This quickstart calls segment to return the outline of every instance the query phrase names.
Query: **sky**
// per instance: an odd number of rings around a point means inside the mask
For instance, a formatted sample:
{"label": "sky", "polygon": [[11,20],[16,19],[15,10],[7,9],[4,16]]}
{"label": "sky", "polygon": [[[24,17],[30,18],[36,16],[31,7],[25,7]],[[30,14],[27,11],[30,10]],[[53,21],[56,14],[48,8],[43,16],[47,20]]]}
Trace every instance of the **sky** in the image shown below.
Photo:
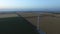
{"label": "sky", "polygon": [[20,9],[18,8],[23,9],[29,9],[34,8],[32,9],[36,8],[47,9],[51,9],[49,10],[60,8],[60,0],[0,0],[0,9],[17,9],[15,8]]}

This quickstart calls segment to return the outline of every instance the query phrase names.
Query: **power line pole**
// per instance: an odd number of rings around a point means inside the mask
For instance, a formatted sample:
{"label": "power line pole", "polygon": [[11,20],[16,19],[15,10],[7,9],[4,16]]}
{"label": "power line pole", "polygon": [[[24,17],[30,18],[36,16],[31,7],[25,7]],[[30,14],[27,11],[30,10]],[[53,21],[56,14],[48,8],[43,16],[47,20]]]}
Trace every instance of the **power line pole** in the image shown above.
{"label": "power line pole", "polygon": [[37,28],[39,31],[39,15],[37,18]]}
{"label": "power line pole", "polygon": [[41,25],[40,20],[40,16],[37,16],[37,29],[40,34],[46,34],[46,32],[43,32],[41,28],[40,27],[40,23]]}
{"label": "power line pole", "polygon": [[39,21],[39,16],[37,16],[37,29],[40,34],[40,30]]}

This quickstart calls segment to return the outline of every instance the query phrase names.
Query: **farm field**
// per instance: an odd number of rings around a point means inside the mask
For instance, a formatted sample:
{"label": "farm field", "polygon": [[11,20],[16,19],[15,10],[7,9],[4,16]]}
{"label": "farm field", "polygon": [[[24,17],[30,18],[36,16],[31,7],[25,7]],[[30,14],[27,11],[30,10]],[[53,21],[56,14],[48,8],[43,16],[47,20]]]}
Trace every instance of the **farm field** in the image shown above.
{"label": "farm field", "polygon": [[[38,34],[38,33],[35,26],[30,23],[30,22],[26,20],[22,17],[21,16],[17,16],[17,14],[3,14],[5,15],[0,15],[0,33],[3,34]],[[32,33],[32,31],[33,31],[33,32]]]}
{"label": "farm field", "polygon": [[[60,34],[60,14],[53,14],[45,13],[41,14],[31,13],[20,13],[21,17],[22,15],[23,17],[34,25],[38,27],[37,25],[39,25],[39,26],[42,30],[48,34]],[[37,24],[38,22],[37,23],[38,19],[38,15],[39,17],[39,24]]]}

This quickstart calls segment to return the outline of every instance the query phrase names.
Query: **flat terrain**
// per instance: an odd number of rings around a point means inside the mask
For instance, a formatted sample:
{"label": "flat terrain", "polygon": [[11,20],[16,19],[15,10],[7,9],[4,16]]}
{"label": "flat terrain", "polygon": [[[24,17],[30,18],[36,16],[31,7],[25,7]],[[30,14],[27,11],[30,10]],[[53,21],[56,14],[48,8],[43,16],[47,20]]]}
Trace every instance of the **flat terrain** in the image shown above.
{"label": "flat terrain", "polygon": [[15,13],[16,14],[0,14],[0,18],[5,18],[11,17],[15,17],[19,16]]}
{"label": "flat terrain", "polygon": [[[14,25],[17,25],[18,22],[18,26],[20,22],[20,27],[22,27],[23,26],[23,28],[28,29],[27,27],[29,27],[29,26],[27,26],[26,22],[24,21],[26,20],[36,26],[38,25],[37,22],[38,22],[38,19],[37,18],[39,16],[39,25],[41,29],[43,30],[44,32],[46,32],[47,34],[60,34],[60,14],[44,13],[41,14],[41,13],[33,13],[31,12],[31,13],[19,13],[25,20],[21,19],[21,18],[16,18],[17,17],[19,16],[17,14],[0,14],[0,23],[1,23],[0,25],[2,25],[0,27],[2,26],[4,27],[9,27],[6,24],[9,24],[10,27],[13,27],[12,25],[14,24]],[[14,28],[13,29],[16,28],[17,26],[16,27],[14,26]],[[22,26],[21,24],[23,24]],[[23,26],[25,24],[25,26]],[[3,26],[3,25],[5,25],[5,26]],[[27,27],[25,27],[26,25]],[[3,29],[1,28],[1,29]],[[15,17],[15,18],[14,18]],[[4,24],[3,23],[4,23]],[[17,29],[18,29],[18,28]]]}
{"label": "flat terrain", "polygon": [[48,34],[60,34],[60,14],[56,14],[48,13],[41,13],[43,14],[37,13],[20,13],[20,15],[22,15],[26,20],[30,21],[33,25],[37,26],[38,25],[37,22],[38,18],[37,20],[38,15],[40,18],[39,17],[40,28],[45,32]]}
{"label": "flat terrain", "polygon": [[[3,14],[5,15],[0,15],[1,16],[0,19],[0,34],[39,34],[36,29],[36,27],[26,20],[22,17],[21,16],[17,16],[14,14]],[[2,18],[3,17],[5,18]]]}
{"label": "flat terrain", "polygon": [[46,32],[48,33],[46,34],[60,34],[60,16],[56,16],[58,15],[54,16],[47,16],[41,17],[41,22],[40,27]]}

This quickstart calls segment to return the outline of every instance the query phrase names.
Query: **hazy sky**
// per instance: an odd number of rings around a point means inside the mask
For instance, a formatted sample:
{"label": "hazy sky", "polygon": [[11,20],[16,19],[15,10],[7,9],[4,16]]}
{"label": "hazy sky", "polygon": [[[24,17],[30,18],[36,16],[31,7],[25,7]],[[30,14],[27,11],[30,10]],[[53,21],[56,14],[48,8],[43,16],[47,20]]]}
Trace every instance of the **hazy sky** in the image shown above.
{"label": "hazy sky", "polygon": [[0,9],[5,8],[60,8],[60,0],[0,0]]}

